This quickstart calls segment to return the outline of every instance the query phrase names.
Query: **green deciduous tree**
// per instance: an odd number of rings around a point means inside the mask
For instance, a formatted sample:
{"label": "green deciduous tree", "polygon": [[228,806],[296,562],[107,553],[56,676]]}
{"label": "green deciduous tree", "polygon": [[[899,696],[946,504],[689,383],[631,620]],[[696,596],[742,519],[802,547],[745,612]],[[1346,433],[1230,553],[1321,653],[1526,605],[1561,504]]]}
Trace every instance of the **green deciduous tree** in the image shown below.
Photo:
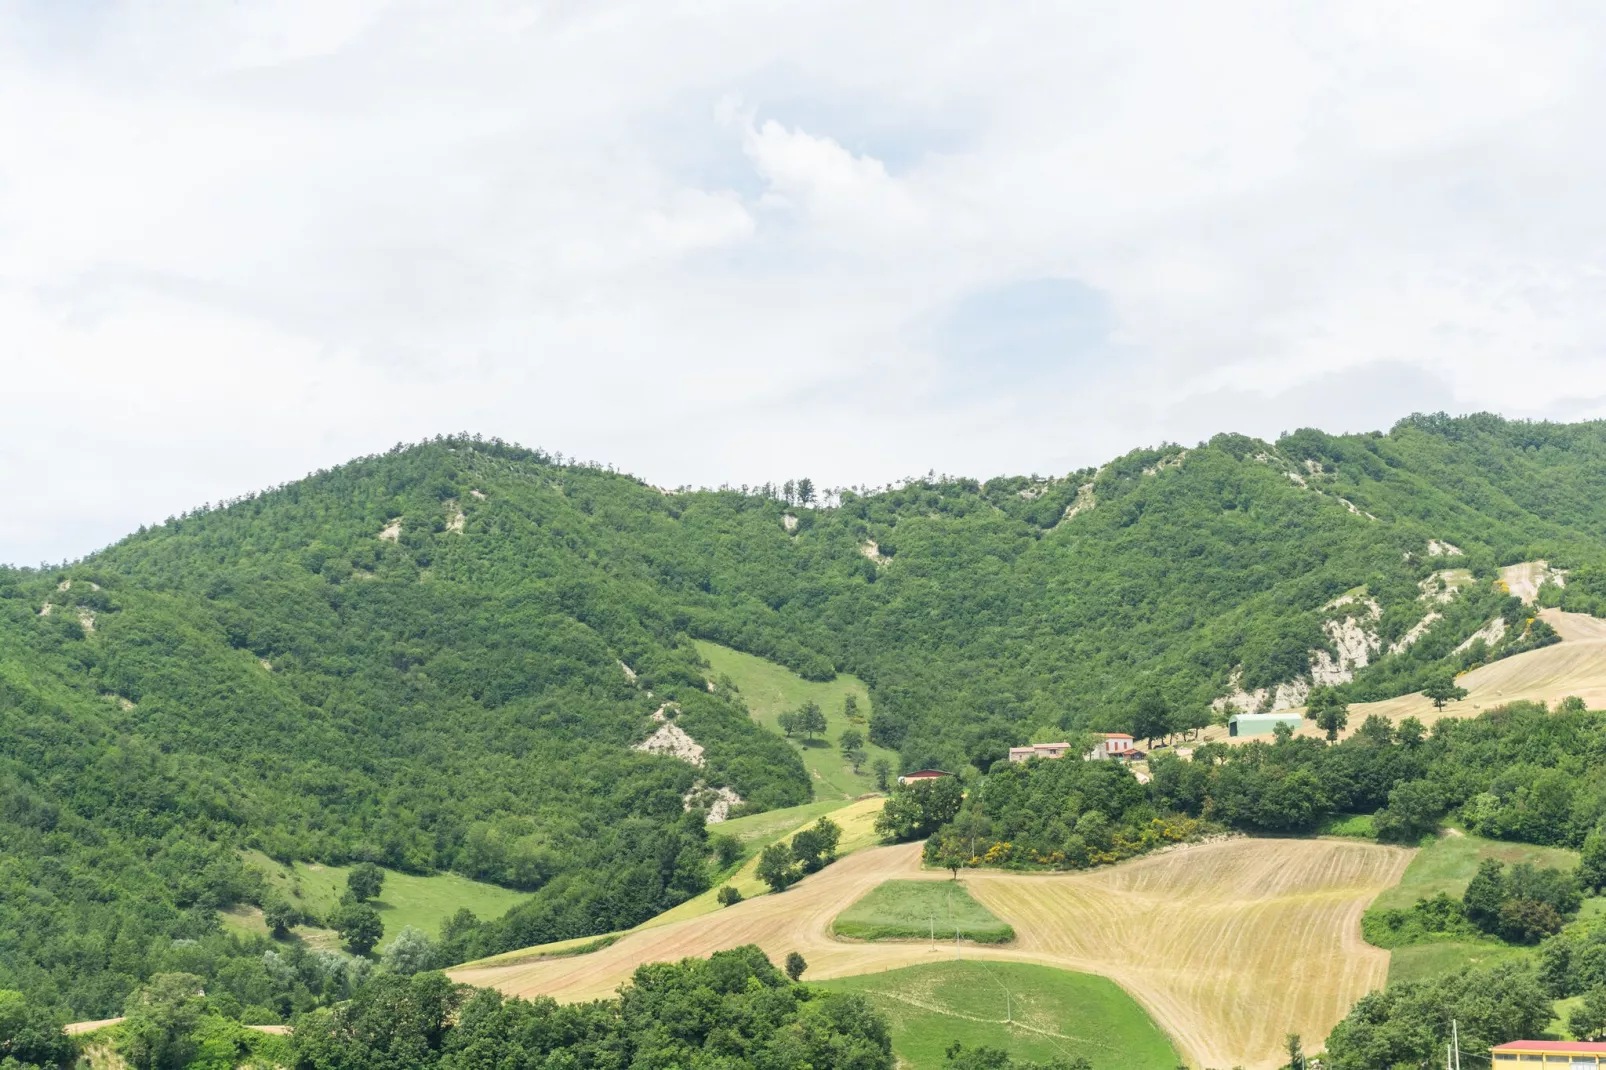
{"label": "green deciduous tree", "polygon": [[1348,704],[1336,689],[1328,686],[1321,686],[1312,689],[1307,702],[1307,710],[1317,726],[1325,732],[1329,741],[1334,741],[1347,725],[1348,717]]}
{"label": "green deciduous tree", "polygon": [[760,855],[756,871],[757,877],[769,886],[772,892],[781,892],[797,881],[800,875],[791,847],[784,843],[775,843],[766,847]]}
{"label": "green deciduous tree", "polygon": [[885,840],[900,842],[927,837],[958,814],[963,798],[963,789],[957,777],[941,777],[918,781],[896,786],[875,822],[875,832]]}
{"label": "green deciduous tree", "polygon": [[331,915],[328,921],[354,954],[366,955],[383,935],[383,922],[376,908],[367,903],[348,900],[341,903]]}
{"label": "green deciduous tree", "polygon": [[1567,1020],[1567,1027],[1576,1039],[1588,1041],[1598,1041],[1606,1037],[1606,985],[1598,985],[1586,991],[1580,1004],[1574,1008]]}
{"label": "green deciduous tree", "polygon": [[347,893],[358,902],[364,902],[379,897],[385,880],[385,873],[380,867],[371,862],[363,862],[353,867],[347,874]]}
{"label": "green deciduous tree", "polygon": [[807,968],[807,964],[803,956],[799,952],[793,951],[788,953],[785,960],[785,971],[788,977],[794,982],[798,982]]}
{"label": "green deciduous tree", "polygon": [[1467,690],[1456,684],[1454,674],[1449,670],[1439,670],[1434,673],[1422,689],[1424,696],[1431,700],[1437,710],[1441,710],[1450,702],[1466,698]]}

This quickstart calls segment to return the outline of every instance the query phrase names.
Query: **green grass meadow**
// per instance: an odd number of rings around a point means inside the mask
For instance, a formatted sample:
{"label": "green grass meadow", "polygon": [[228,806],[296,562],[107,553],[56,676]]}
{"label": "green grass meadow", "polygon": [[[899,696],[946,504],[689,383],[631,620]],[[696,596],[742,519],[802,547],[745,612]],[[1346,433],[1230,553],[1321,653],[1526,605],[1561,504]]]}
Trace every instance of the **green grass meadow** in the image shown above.
{"label": "green grass meadow", "polygon": [[[729,677],[755,720],[782,736],[778,716],[812,699],[823,709],[828,725],[826,734],[808,743],[797,737],[790,742],[799,749],[818,799],[852,799],[877,789],[872,769],[876,759],[886,759],[896,772],[898,753],[866,743],[867,758],[859,774],[842,755],[836,742],[843,730],[853,726],[867,737],[871,703],[867,687],[856,677],[842,673],[830,682],[807,681],[786,668],[762,658],[705,641],[697,641],[697,650],[709,664],[713,678]],[[860,720],[850,723],[843,713],[846,696],[851,694],[857,699]]]}
{"label": "green grass meadow", "polygon": [[816,983],[816,988],[862,994],[889,1019],[893,1047],[900,1066],[915,1070],[938,1070],[946,1064],[945,1049],[957,1042],[968,1048],[985,1046],[1008,1051],[1014,1058],[1037,1062],[1084,1057],[1101,1070],[1174,1070],[1181,1061],[1166,1035],[1124,990],[1106,978],[1035,965],[951,960]]}
{"label": "green grass meadow", "polygon": [[[498,917],[527,896],[522,893],[448,873],[424,877],[387,870],[382,891],[374,903],[384,923],[386,940],[410,925],[436,938],[442,922],[465,906],[482,919]],[[309,864],[298,861],[287,867],[256,851],[245,852],[247,864],[261,871],[272,885],[292,904],[321,918],[333,910],[345,888],[349,867]],[[225,922],[242,928],[264,928],[259,913],[236,912],[224,915]]]}
{"label": "green grass meadow", "polygon": [[1380,894],[1372,905],[1374,909],[1408,909],[1420,898],[1430,898],[1441,891],[1459,899],[1484,858],[1494,858],[1508,864],[1527,862],[1535,865],[1573,869],[1580,858],[1576,851],[1486,839],[1468,834],[1452,833],[1440,836],[1417,853],[1398,884]]}
{"label": "green grass meadow", "polygon": [[[1369,909],[1408,909],[1419,900],[1442,892],[1459,899],[1484,858],[1495,858],[1509,865],[1522,862],[1565,869],[1575,868],[1579,857],[1576,851],[1487,839],[1454,831],[1447,831],[1419,850],[1398,884],[1380,894]],[[1514,947],[1494,939],[1460,939],[1434,941],[1397,948],[1391,952],[1389,982],[1425,980],[1469,966],[1485,966],[1533,954],[1530,948]],[[1599,900],[1586,900],[1583,913],[1598,909]]]}
{"label": "green grass meadow", "polygon": [[957,931],[964,939],[980,943],[1003,943],[1015,938],[1014,930],[971,897],[961,884],[953,881],[892,880],[879,885],[854,903],[833,920],[833,933],[849,939],[875,940],[933,938],[951,942]]}

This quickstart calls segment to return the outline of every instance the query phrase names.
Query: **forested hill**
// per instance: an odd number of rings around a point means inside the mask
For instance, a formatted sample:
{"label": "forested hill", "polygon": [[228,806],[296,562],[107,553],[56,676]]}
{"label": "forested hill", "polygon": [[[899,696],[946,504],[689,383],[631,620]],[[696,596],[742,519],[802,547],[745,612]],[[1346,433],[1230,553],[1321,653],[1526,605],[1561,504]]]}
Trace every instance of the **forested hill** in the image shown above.
{"label": "forested hill", "polygon": [[[63,570],[0,570],[0,987],[24,987],[85,1017],[113,1011],[136,978],[172,964],[173,937],[223,949],[214,908],[263,894],[237,852],[251,846],[283,859],[370,860],[413,871],[449,869],[536,893],[507,919],[477,928],[466,946],[482,952],[629,925],[707,886],[705,833],[682,799],[698,785],[733,788],[755,809],[803,802],[811,788],[794,751],[750,722],[736,693],[710,685],[691,640],[705,638],[780,661],[815,679],[852,670],[872,687],[872,734],[913,766],[987,764],[1033,734],[1128,726],[1136,698],[1157,693],[1172,710],[1198,713],[1226,693],[1307,682],[1320,655],[1348,674],[1353,698],[1405,691],[1495,616],[1513,619],[1505,647],[1530,635],[1495,580],[1498,566],[1542,558],[1569,575],[1541,595],[1587,611],[1606,604],[1606,425],[1515,423],[1480,417],[1412,417],[1387,434],[1335,437],[1307,429],[1270,444],[1227,434],[1195,447],[1135,451],[1100,468],[1054,478],[926,479],[874,494],[841,493],[828,507],[756,491],[662,492],[625,476],[499,443],[453,438],[400,449],[158,526]],[[705,767],[634,751],[667,701],[705,752]],[[1345,661],[1356,628],[1374,646],[1366,668]]]}

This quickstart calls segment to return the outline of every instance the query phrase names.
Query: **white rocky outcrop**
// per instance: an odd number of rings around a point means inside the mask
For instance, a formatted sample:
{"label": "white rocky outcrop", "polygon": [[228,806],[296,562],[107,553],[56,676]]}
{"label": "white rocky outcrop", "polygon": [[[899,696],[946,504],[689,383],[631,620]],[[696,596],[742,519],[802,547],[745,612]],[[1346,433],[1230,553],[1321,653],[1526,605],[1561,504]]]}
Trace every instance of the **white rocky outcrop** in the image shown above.
{"label": "white rocky outcrop", "polygon": [[1161,459],[1154,465],[1143,470],[1143,476],[1155,476],[1162,470],[1181,467],[1187,454],[1188,450],[1182,450],[1177,453]]}
{"label": "white rocky outcrop", "polygon": [[1092,511],[1097,504],[1094,489],[1094,485],[1091,481],[1079,487],[1075,498],[1067,508],[1060,523],[1068,522],[1081,513]]}
{"label": "white rocky outcrop", "polygon": [[450,500],[445,503],[446,507],[446,514],[445,531],[459,534],[463,533],[465,525],[465,516],[456,500]]}
{"label": "white rocky outcrop", "polygon": [[1278,684],[1274,689],[1258,688],[1253,691],[1246,691],[1242,686],[1242,667],[1234,667],[1228,684],[1232,691],[1212,701],[1212,708],[1218,712],[1261,713],[1296,708],[1304,705],[1310,691],[1310,683],[1302,679],[1296,679]]}
{"label": "white rocky outcrop", "polygon": [[1463,550],[1448,542],[1435,539],[1428,539],[1428,556],[1461,556],[1465,554]]}
{"label": "white rocky outcrop", "polygon": [[1354,677],[1355,671],[1366,667],[1381,647],[1381,640],[1375,631],[1366,627],[1365,622],[1375,622],[1382,611],[1374,600],[1362,598],[1354,600],[1368,610],[1363,620],[1353,616],[1325,622],[1323,629],[1333,643],[1337,653],[1336,658],[1325,650],[1313,650],[1311,654],[1310,671],[1313,684],[1330,686],[1350,682]]}
{"label": "white rocky outcrop", "polygon": [[[618,660],[617,663],[622,671],[628,682],[634,684],[637,680],[637,675],[633,669],[621,660]],[[662,719],[655,716],[655,719]]]}
{"label": "white rocky outcrop", "polygon": [[783,526],[788,533],[795,532],[799,523],[798,519],[795,515],[789,514],[783,514],[782,520]]}
{"label": "white rocky outcrop", "polygon": [[1505,635],[1507,628],[1505,620],[1501,617],[1496,617],[1455,648],[1455,653],[1461,653],[1470,648],[1475,641],[1481,638],[1488,646],[1492,646],[1499,642]]}
{"label": "white rocky outcrop", "polygon": [[700,779],[683,797],[683,810],[688,812],[698,807],[707,811],[706,824],[722,823],[727,820],[733,807],[739,805],[744,801],[740,795],[729,787],[708,788]]}
{"label": "white rocky outcrop", "polygon": [[1404,653],[1420,639],[1438,620],[1442,619],[1442,615],[1436,611],[1431,611],[1397,640],[1389,646],[1388,653],[1392,655]]}
{"label": "white rocky outcrop", "polygon": [[668,719],[665,711],[669,708],[667,704],[655,711],[651,718],[660,725],[658,729],[645,740],[634,746],[634,750],[678,759],[699,767],[705,766],[704,748],[674,722]]}
{"label": "white rocky outcrop", "polygon": [[402,521],[399,517],[388,522],[386,526],[379,532],[377,537],[382,540],[394,542],[398,542],[401,533]]}
{"label": "white rocky outcrop", "polygon": [[874,539],[868,539],[859,546],[859,552],[868,559],[878,566],[888,563],[892,558],[881,555],[879,545]]}

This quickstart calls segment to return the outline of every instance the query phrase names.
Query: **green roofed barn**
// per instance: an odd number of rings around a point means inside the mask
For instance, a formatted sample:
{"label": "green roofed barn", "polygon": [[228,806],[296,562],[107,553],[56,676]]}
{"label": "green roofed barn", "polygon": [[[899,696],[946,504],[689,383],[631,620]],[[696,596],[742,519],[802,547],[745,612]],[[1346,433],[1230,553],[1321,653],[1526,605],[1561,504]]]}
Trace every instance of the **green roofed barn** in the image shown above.
{"label": "green roofed barn", "polygon": [[1260,735],[1273,733],[1278,724],[1287,724],[1292,729],[1296,730],[1301,726],[1303,719],[1300,715],[1288,712],[1279,713],[1249,714],[1236,714],[1228,720],[1229,736],[1235,737]]}

